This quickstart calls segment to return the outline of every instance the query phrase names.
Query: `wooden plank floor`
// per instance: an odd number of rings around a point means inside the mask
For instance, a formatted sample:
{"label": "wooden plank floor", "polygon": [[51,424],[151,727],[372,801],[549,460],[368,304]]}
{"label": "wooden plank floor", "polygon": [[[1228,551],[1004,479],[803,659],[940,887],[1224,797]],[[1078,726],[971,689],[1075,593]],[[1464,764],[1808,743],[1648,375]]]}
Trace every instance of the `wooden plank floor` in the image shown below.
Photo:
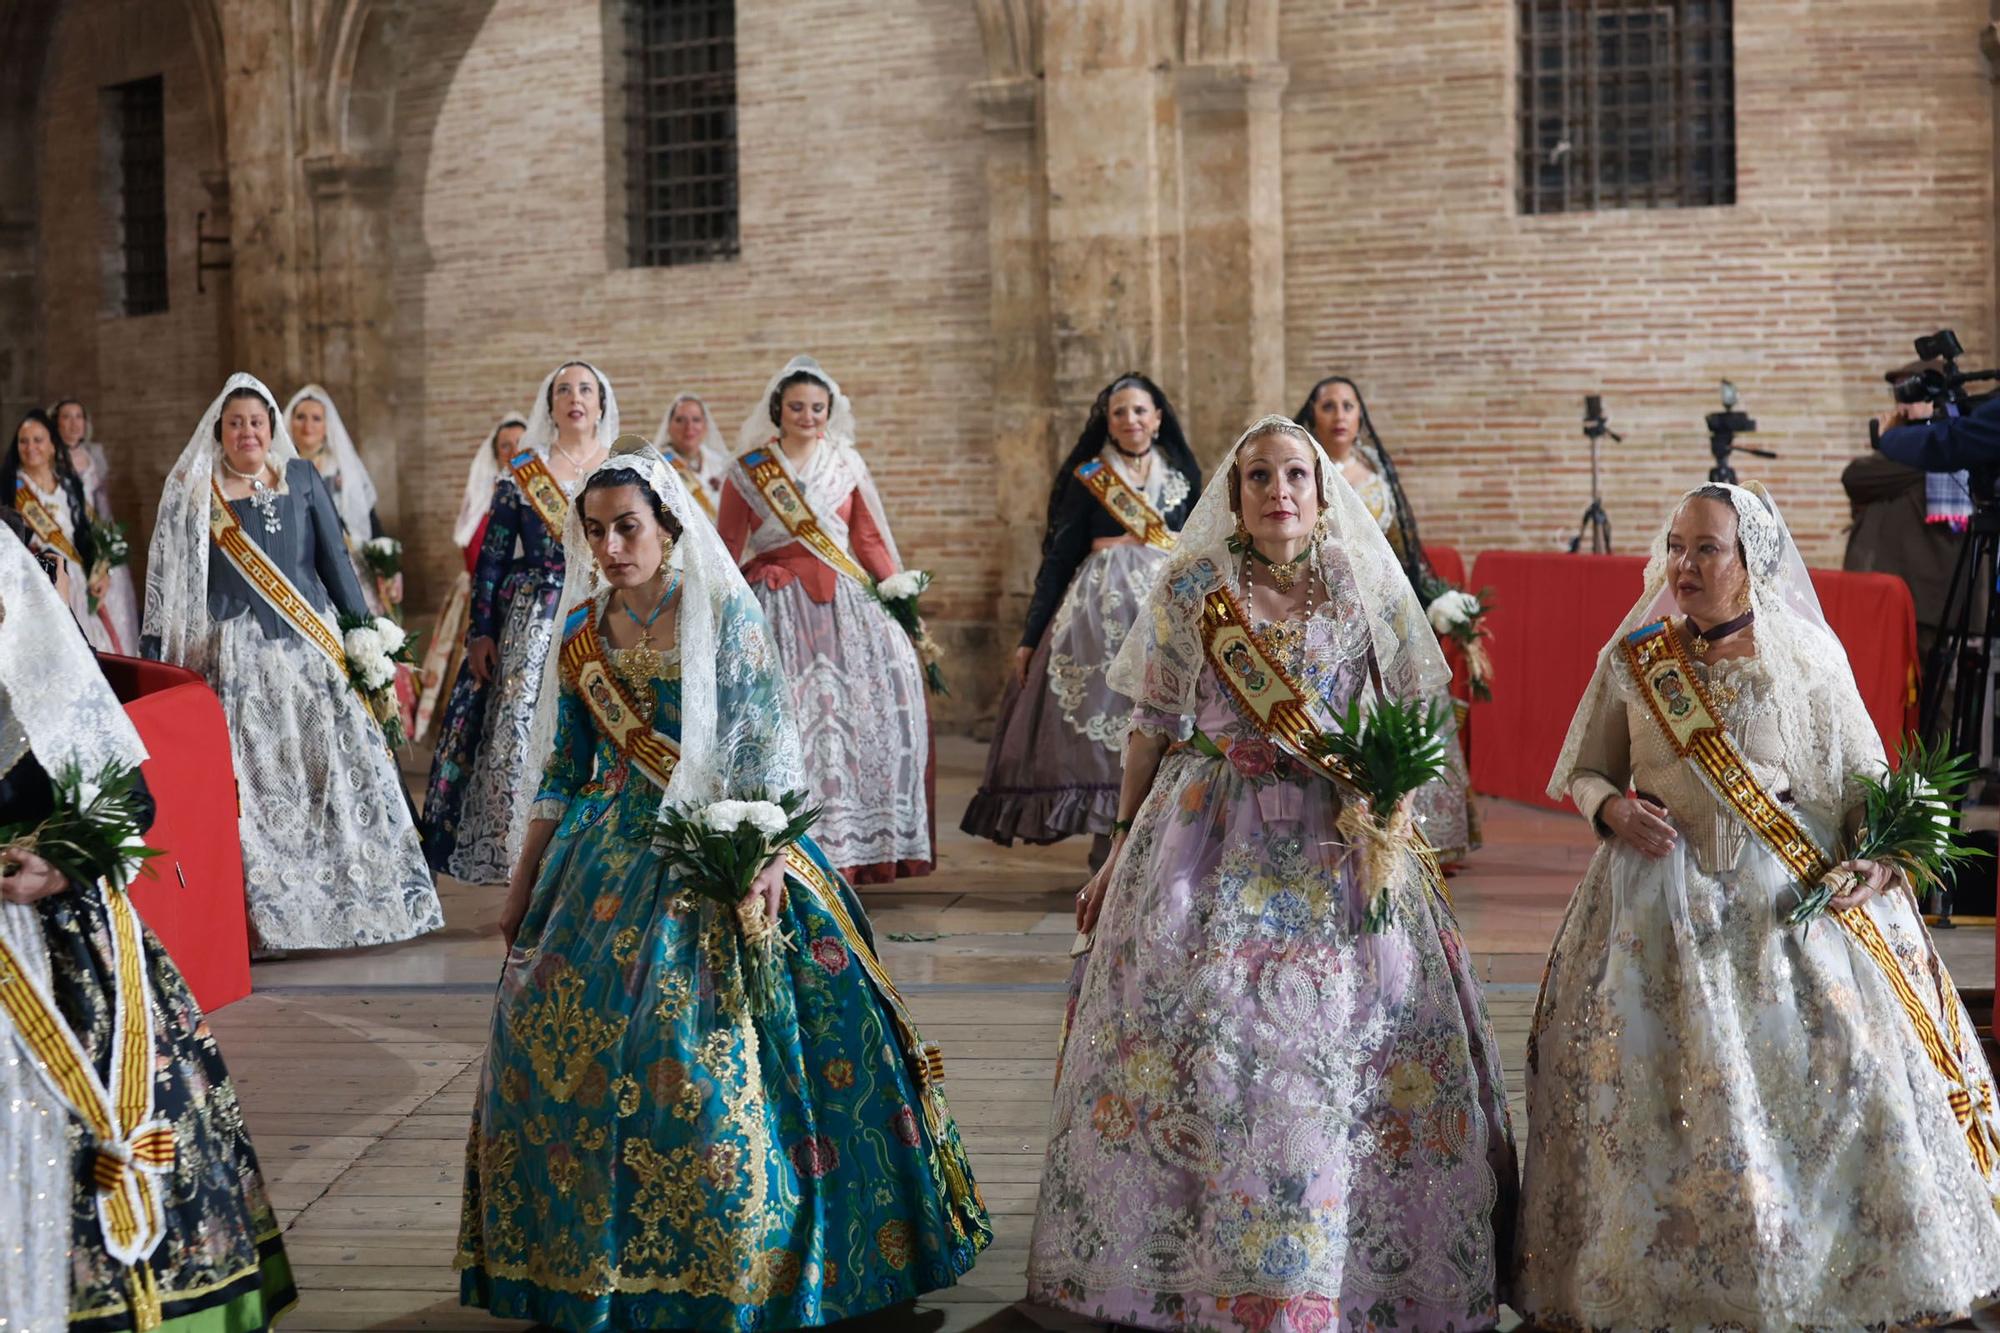
{"label": "wooden plank floor", "polygon": [[[500,892],[446,883],[447,930],[394,948],[266,962],[254,968],[257,993],[210,1018],[239,1090],[304,1295],[287,1331],[524,1328],[459,1307],[453,1269],[463,1145],[483,1053],[500,950],[495,927]],[[1083,844],[1005,850],[967,840],[953,829],[984,755],[965,741],[940,744],[940,871],[933,877],[865,895],[889,967],[907,993],[924,1032],[947,1051],[951,1102],[984,1192],[996,1215],[996,1241],[964,1284],[908,1307],[853,1322],[873,1333],[1006,1333],[1081,1324],[1020,1306],[1071,936],[1070,896],[1082,879]],[[1452,887],[1488,997],[1518,1127],[1524,1122],[1520,1065],[1541,958],[1591,846],[1576,819],[1487,803],[1487,847]],[[1991,958],[1991,933],[1964,929],[1951,943],[1966,956]]]}

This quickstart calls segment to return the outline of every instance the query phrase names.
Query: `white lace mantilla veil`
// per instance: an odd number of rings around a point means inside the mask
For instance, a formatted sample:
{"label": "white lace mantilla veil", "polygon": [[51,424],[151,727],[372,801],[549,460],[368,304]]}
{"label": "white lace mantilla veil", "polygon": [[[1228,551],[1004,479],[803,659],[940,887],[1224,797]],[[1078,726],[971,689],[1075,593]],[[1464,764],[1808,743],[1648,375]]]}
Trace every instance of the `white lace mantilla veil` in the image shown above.
{"label": "white lace mantilla veil", "polygon": [[149,551],[142,637],[157,640],[160,660],[205,672],[213,645],[208,607],[208,572],[211,553],[210,492],[222,451],[214,429],[229,395],[241,387],[256,390],[274,414],[268,458],[282,480],[285,467],[298,456],[286,426],[286,414],[278,411],[271,390],[253,375],[240,372],[231,375],[203,415],[164,484]]}
{"label": "white lace mantilla veil", "polygon": [[[798,482],[823,527],[839,524],[831,510],[849,491],[857,489],[898,571],[903,564],[874,481],[856,446],[856,426],[852,402],[812,356],[795,355],[768,381],[737,435],[737,459],[752,449],[771,444],[780,432],[769,416],[769,400],[782,382],[795,372],[803,371],[826,387],[833,400],[823,438],[803,469],[795,468],[782,449],[772,444],[772,452]],[[746,476],[739,476],[738,487],[743,499],[763,521],[743,550],[745,564],[756,554],[791,541]]]}
{"label": "white lace mantilla veil", "polygon": [[[660,805],[687,809],[759,789],[775,797],[804,786],[804,756],[799,736],[787,708],[744,709],[719,731],[718,670],[738,679],[779,672],[775,648],[749,588],[714,528],[661,452],[638,436],[620,437],[611,455],[591,476],[620,472],[652,490],[683,529],[667,562],[682,578],[675,610],[681,675],[681,756]],[[540,790],[554,751],[560,689],[560,636],[574,610],[608,589],[598,577],[594,557],[583,531],[581,503],[572,503],[564,530],[565,578],[557,617],[558,641],[547,656],[531,737],[532,781],[524,784],[528,802]],[[510,855],[518,859],[527,821],[523,817],[512,824]],[[773,687],[770,698],[783,700],[786,691]]]}
{"label": "white lace mantilla veil", "polygon": [[453,533],[455,544],[463,550],[469,545],[491,506],[494,484],[499,474],[500,466],[493,456],[493,446],[500,432],[510,426],[527,427],[527,419],[518,413],[508,412],[489,432],[471,460]]}
{"label": "white lace mantilla veil", "polygon": [[312,383],[300,388],[284,406],[283,415],[287,428],[293,411],[301,401],[309,398],[319,402],[324,409],[326,438],[324,449],[331,452],[341,481],[339,489],[328,488],[350,539],[356,546],[369,540],[372,534],[370,516],[378,500],[378,492],[330,394],[323,386]]}
{"label": "white lace mantilla veil", "polygon": [[1311,445],[1318,465],[1326,530],[1316,550],[1315,566],[1330,595],[1351,588],[1369,635],[1360,651],[1373,653],[1385,694],[1410,700],[1434,695],[1448,684],[1451,672],[1401,564],[1369,509],[1310,433],[1287,416],[1269,415],[1251,425],[1218,463],[1156,582],[1144,616],[1150,618],[1152,633],[1130,633],[1108,672],[1110,686],[1139,704],[1182,716],[1196,712],[1196,688],[1206,662],[1198,631],[1199,600],[1222,585],[1243,601],[1242,558],[1227,549],[1237,521],[1230,502],[1230,477],[1243,446],[1267,434],[1284,433]]}
{"label": "white lace mantilla veil", "polygon": [[706,433],[700,444],[701,468],[714,474],[726,470],[733,458],[728,450],[725,438],[713,412],[701,396],[692,392],[682,391],[675,395],[665,409],[657,433],[657,439],[662,442],[657,447],[663,451],[671,447],[669,428],[674,413],[680,404],[691,401],[702,407],[706,424]]}
{"label": "white lace mantilla veil", "polygon": [[601,386],[603,397],[602,411],[595,439],[608,445],[619,438],[620,416],[615,390],[608,376],[592,363],[576,358],[570,358],[559,364],[544,376],[533,399],[520,445],[522,451],[531,451],[546,460],[558,435],[548,401],[550,390],[557,375],[574,364],[583,366],[591,371]]}
{"label": "white lace mantilla veil", "polygon": [[[57,595],[44,570],[12,531],[0,531],[0,775],[30,752],[52,777],[74,765],[85,777],[95,778],[109,762],[136,769],[148,754],[136,730],[104,678],[68,606]],[[47,1088],[30,1059],[13,1059],[7,1021],[0,1017],[0,1112],[8,1116],[9,1133],[0,1137],[0,1211],[25,1217],[68,1194],[72,1162],[64,1142],[69,1113]],[[0,1303],[23,1329],[63,1328],[69,1305],[69,1227],[29,1225],[0,1250]],[[25,972],[46,991],[51,973],[45,935],[35,906],[0,902],[0,933]],[[17,1197],[28,1212],[13,1209]]]}
{"label": "white lace mantilla veil", "polygon": [[[1879,773],[1887,765],[1883,744],[1860,696],[1844,648],[1826,622],[1807,569],[1772,497],[1754,482],[1750,487],[1724,485],[1738,517],[1740,538],[1747,567],[1757,657],[1765,664],[1784,744],[1784,772],[1795,798],[1833,826],[1839,826],[1854,775]],[[1577,772],[1577,758],[1592,716],[1608,691],[1615,689],[1629,702],[1640,703],[1618,647],[1624,636],[1637,629],[1680,612],[1668,575],[1667,540],[1674,516],[1705,488],[1695,488],[1677,500],[1652,541],[1641,596],[1600,653],[1591,681],[1574,715],[1546,792],[1552,799],[1563,800]]]}

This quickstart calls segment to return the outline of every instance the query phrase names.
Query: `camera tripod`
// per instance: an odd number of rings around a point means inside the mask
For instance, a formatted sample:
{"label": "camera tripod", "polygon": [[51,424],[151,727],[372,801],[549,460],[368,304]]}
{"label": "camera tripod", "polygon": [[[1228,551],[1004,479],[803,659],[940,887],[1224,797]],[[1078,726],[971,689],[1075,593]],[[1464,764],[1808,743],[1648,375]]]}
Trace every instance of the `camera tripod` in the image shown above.
{"label": "camera tripod", "polygon": [[[1994,498],[1994,478],[1974,476],[1975,507],[1953,573],[1939,623],[1938,635],[1924,661],[1919,709],[1919,733],[1945,743],[1950,751],[1973,757],[1981,774],[1989,777],[1995,772],[1991,727],[1996,641],[2000,641],[2000,597],[1995,596],[1996,561],[2000,559],[2000,499]],[[1952,928],[1948,892],[1941,894],[1936,929]],[[1947,696],[1951,702],[1949,720],[1943,716]]]}
{"label": "camera tripod", "polygon": [[1590,443],[1591,502],[1584,512],[1577,532],[1568,545],[1568,553],[1575,554],[1581,550],[1585,535],[1589,534],[1591,554],[1611,554],[1612,548],[1610,519],[1602,504],[1600,462],[1600,447],[1604,437],[1622,443],[1622,437],[1610,430],[1602,411],[1601,397],[1592,394],[1586,400],[1583,430]]}

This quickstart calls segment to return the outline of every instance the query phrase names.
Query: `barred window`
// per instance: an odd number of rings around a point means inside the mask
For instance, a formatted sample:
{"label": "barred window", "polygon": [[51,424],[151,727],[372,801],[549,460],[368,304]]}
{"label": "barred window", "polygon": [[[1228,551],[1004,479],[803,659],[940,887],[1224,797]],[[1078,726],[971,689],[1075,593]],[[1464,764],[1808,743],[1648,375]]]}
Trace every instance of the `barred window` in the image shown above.
{"label": "barred window", "polygon": [[143,315],[168,309],[163,78],[155,76],[107,88],[104,97],[110,177],[117,191],[118,242],[111,263],[118,274],[113,305],[127,315]]}
{"label": "barred window", "polygon": [[1531,214],[1622,208],[1692,207],[1734,204],[1736,174],[1731,0],[1519,0],[1519,210]]}
{"label": "barred window", "polygon": [[733,0],[626,0],[627,95],[626,130],[628,256],[633,266],[665,266],[727,259],[739,253],[737,119]]}

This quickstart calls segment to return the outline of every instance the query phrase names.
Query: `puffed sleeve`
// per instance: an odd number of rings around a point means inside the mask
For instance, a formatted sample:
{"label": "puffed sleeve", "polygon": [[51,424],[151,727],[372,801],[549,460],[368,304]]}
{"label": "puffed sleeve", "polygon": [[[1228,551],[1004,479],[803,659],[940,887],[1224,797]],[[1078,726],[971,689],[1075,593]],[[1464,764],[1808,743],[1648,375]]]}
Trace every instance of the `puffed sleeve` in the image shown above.
{"label": "puffed sleeve", "polygon": [[594,733],[587,709],[566,678],[562,683],[557,703],[557,720],[553,753],[530,811],[530,818],[558,820],[565,815],[571,802],[593,776]]}
{"label": "puffed sleeve", "polygon": [[1054,616],[1074,574],[1090,551],[1092,520],[1101,507],[1075,477],[1065,477],[1056,509],[1056,515],[1036,580],[1020,645],[1036,648]]}
{"label": "puffed sleeve", "polygon": [[1631,739],[1626,701],[1617,689],[1608,687],[1594,690],[1596,701],[1582,736],[1567,792],[1578,809],[1603,837],[1610,833],[1599,817],[1604,804],[1614,797],[1624,795],[1631,777]]}
{"label": "puffed sleeve", "polygon": [[899,572],[868,506],[858,492],[852,496],[851,515],[849,521],[849,542],[857,562],[867,573],[878,581],[888,578]]}
{"label": "puffed sleeve", "polygon": [[723,479],[717,524],[718,533],[732,558],[740,563],[745,545],[750,535],[759,524],[759,519],[739,492],[733,477]]}
{"label": "puffed sleeve", "polygon": [[312,530],[312,550],[305,553],[339,612],[347,616],[367,616],[370,611],[345,545],[344,531],[326,484],[311,463],[296,459],[287,469],[287,481],[300,495],[310,518]]}
{"label": "puffed sleeve", "polygon": [[497,479],[473,572],[468,641],[480,638],[499,639],[501,610],[497,603],[498,590],[511,570],[522,519],[522,497],[509,476]]}

